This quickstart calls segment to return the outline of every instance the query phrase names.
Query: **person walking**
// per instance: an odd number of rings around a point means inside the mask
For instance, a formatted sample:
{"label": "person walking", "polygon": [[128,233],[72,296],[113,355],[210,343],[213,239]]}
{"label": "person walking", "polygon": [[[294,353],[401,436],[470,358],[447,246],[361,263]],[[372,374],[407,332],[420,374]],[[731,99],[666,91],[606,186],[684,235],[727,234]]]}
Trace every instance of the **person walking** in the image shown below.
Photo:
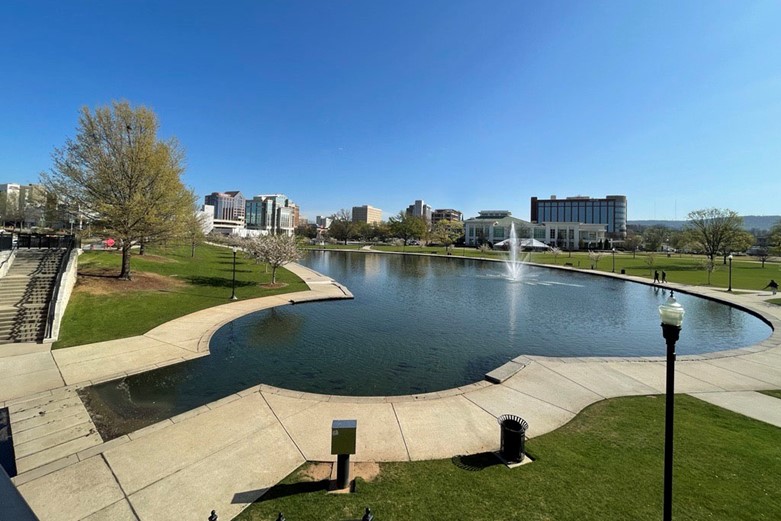
{"label": "person walking", "polygon": [[663,283],[667,283],[666,276],[666,271],[663,270],[662,273],[661,282]]}
{"label": "person walking", "polygon": [[778,283],[773,279],[772,278],[768,285],[763,288],[764,289],[771,288],[773,296],[777,293],[778,287]]}
{"label": "person walking", "polygon": [[659,274],[658,270],[655,270],[654,273],[654,283],[659,283]]}

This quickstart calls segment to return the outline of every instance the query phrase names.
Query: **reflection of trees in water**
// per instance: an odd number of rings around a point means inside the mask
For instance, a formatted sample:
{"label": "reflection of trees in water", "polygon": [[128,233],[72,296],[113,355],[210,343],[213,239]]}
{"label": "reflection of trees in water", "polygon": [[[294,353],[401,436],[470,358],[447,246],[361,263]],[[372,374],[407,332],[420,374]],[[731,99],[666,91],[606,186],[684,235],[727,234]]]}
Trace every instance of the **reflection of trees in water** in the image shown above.
{"label": "reflection of trees in water", "polygon": [[256,317],[247,325],[249,330],[248,337],[253,341],[252,346],[261,346],[269,343],[269,339],[273,339],[271,343],[277,345],[281,343],[285,344],[289,344],[291,340],[298,336],[304,324],[305,318],[291,309],[287,308],[272,308]]}

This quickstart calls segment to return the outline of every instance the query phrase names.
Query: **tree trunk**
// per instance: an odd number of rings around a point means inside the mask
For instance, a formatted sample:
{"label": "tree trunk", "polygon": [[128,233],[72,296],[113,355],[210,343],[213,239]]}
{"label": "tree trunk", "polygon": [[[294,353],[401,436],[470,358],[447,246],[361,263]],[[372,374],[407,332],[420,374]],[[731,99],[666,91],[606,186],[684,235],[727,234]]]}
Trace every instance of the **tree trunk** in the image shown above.
{"label": "tree trunk", "polygon": [[277,266],[272,266],[272,278],[271,283],[272,285],[276,283],[276,274]]}
{"label": "tree trunk", "polygon": [[191,257],[194,257],[195,247],[195,241],[192,241],[191,246]]}
{"label": "tree trunk", "polygon": [[140,254],[141,256],[145,255],[145,251],[146,241],[142,239],[140,243]]}
{"label": "tree trunk", "polygon": [[125,242],[127,243],[123,243],[122,250],[122,265],[121,272],[119,276],[120,280],[131,280],[130,259],[131,249],[130,251],[131,245],[129,241]]}

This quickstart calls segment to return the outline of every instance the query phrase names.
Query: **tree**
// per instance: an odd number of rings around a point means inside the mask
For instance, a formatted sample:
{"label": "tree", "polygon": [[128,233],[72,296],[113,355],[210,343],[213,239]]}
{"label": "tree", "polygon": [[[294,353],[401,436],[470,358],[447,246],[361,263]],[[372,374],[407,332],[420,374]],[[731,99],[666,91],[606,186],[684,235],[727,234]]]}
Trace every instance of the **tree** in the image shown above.
{"label": "tree", "polygon": [[726,253],[736,234],[742,230],[742,219],[734,210],[711,208],[690,212],[687,217],[689,222],[687,228],[690,232],[692,237],[700,246],[709,259],[713,260],[717,254]]}
{"label": "tree", "polygon": [[457,240],[463,236],[463,221],[440,220],[435,225],[432,231],[431,237],[433,241],[441,244],[445,246],[447,251],[449,251],[451,247]]}
{"label": "tree", "polygon": [[350,210],[342,209],[332,216],[332,222],[328,230],[328,236],[338,241],[344,241],[344,245],[351,238],[353,231],[353,223],[351,220]]}
{"label": "tree", "polygon": [[646,229],[643,233],[643,239],[646,250],[655,252],[660,250],[663,244],[667,241],[669,230],[667,227],[661,226],[654,226]]}
{"label": "tree", "polygon": [[636,255],[636,252],[641,246],[643,242],[641,236],[633,232],[628,232],[627,237],[624,241],[624,248],[628,251],[633,251],[633,259]]}
{"label": "tree", "polygon": [[248,253],[258,261],[264,262],[272,268],[272,277],[271,284],[276,284],[276,273],[278,268],[288,263],[297,261],[302,255],[295,237],[282,234],[255,237],[247,241],[245,246]]}
{"label": "tree", "polygon": [[730,237],[727,242],[723,254],[726,257],[731,252],[744,252],[748,249],[755,243],[756,239],[751,233],[741,229],[739,230]]}
{"label": "tree", "polygon": [[773,252],[778,255],[781,255],[781,220],[771,227],[769,234],[768,241],[769,245],[773,248]]}
{"label": "tree", "polygon": [[92,113],[86,106],[82,109],[75,139],[67,139],[64,148],[55,148],[51,173],[41,175],[43,184],[66,204],[97,217],[104,227],[121,242],[122,266],[119,279],[131,279],[130,249],[139,242],[166,239],[182,232],[194,202],[192,194],[181,182],[184,156],[175,140],[162,141],[157,138],[158,122],[155,113],[142,106],[132,108],[128,102],[113,102],[111,106],[99,107]]}
{"label": "tree", "polygon": [[598,263],[601,258],[604,254],[596,250],[591,250],[593,251],[589,251],[589,257],[591,264],[591,269],[599,268],[598,267]]}
{"label": "tree", "polygon": [[301,237],[311,239],[315,239],[318,234],[318,230],[316,225],[312,224],[302,224],[295,228],[295,235]]}
{"label": "tree", "polygon": [[194,257],[195,249],[197,245],[202,243],[205,238],[204,225],[206,221],[206,216],[204,213],[197,211],[194,206],[191,213],[187,219],[186,218],[184,233],[185,237],[191,245],[191,257]]}
{"label": "tree", "polygon": [[405,246],[411,239],[420,239],[427,233],[427,224],[424,218],[415,216],[407,215],[404,211],[400,211],[398,215],[390,218],[389,221],[390,229],[393,236],[404,240]]}

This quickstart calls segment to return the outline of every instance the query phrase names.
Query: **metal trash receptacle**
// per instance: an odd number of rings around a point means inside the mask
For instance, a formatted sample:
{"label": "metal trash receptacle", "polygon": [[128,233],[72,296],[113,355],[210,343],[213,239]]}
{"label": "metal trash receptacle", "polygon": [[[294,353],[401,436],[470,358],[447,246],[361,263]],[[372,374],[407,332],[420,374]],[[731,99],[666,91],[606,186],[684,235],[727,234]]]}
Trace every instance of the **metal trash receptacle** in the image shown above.
{"label": "metal trash receptacle", "polygon": [[508,462],[519,462],[523,461],[524,457],[525,433],[528,428],[528,424],[525,420],[518,416],[506,414],[498,417],[497,420],[501,428],[500,453],[501,457]]}

